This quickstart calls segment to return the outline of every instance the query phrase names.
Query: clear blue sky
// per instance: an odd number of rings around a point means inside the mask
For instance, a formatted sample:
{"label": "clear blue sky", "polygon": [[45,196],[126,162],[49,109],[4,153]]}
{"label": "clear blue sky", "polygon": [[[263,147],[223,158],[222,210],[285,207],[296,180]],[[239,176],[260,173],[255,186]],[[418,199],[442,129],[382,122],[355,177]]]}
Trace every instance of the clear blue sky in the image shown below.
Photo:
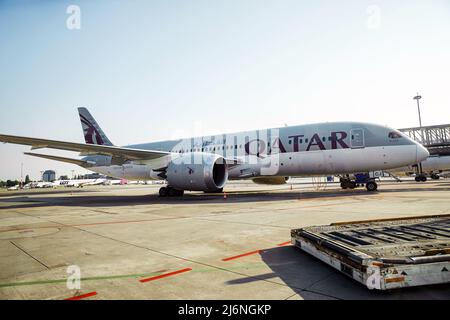
{"label": "clear blue sky", "polygon": [[[14,134],[81,142],[83,139],[76,106],[87,106],[112,141],[119,145],[197,135],[316,122],[343,120],[369,121],[399,128],[418,125],[413,95],[419,90],[422,95],[422,116],[424,124],[450,123],[450,0],[363,1],[238,0],[82,1],[19,1],[0,1],[0,133]],[[77,173],[85,172],[79,167],[23,156],[28,147],[1,144],[0,149],[0,179],[20,178],[20,164],[24,163],[24,171],[37,180],[40,171],[53,168],[60,174],[69,174],[73,168]],[[81,8],[81,30],[70,30],[66,27],[67,7],[73,3]],[[374,25],[374,4],[380,17]],[[73,156],[73,153],[49,151],[48,153]]]}

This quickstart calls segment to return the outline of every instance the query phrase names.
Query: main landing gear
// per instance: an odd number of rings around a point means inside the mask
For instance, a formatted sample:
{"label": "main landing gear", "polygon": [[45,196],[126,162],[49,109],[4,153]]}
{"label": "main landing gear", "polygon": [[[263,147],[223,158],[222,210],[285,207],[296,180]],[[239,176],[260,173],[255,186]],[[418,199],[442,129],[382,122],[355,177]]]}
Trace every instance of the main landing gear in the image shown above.
{"label": "main landing gear", "polygon": [[204,191],[204,193],[223,193],[223,188],[218,189],[213,191]]}
{"label": "main landing gear", "polygon": [[342,189],[348,189],[346,188],[353,189],[357,187],[357,186],[356,182],[349,179],[341,179],[341,181],[340,185]]}
{"label": "main landing gear", "polygon": [[184,190],[173,189],[175,188],[168,186],[166,187],[161,187],[159,190],[159,196],[162,197],[176,197],[183,196],[184,194]]}

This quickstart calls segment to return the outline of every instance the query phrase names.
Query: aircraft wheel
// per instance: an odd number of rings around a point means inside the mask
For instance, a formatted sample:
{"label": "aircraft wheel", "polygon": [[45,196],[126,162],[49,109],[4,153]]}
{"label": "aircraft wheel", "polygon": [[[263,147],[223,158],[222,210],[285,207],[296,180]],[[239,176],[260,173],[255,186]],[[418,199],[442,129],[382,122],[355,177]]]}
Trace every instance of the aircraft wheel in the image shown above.
{"label": "aircraft wheel", "polygon": [[357,186],[356,182],[352,181],[349,183],[349,188],[351,189],[355,189]]}
{"label": "aircraft wheel", "polygon": [[218,189],[213,191],[204,191],[204,193],[223,193],[223,188]]}
{"label": "aircraft wheel", "polygon": [[421,179],[422,182],[426,182],[427,181],[427,177],[426,176],[422,176]]}
{"label": "aircraft wheel", "polygon": [[167,195],[170,197],[174,197],[183,196],[184,194],[184,190],[180,190],[170,187],[165,188],[167,189]]}
{"label": "aircraft wheel", "polygon": [[162,197],[167,197],[168,195],[168,189],[165,187],[163,187],[159,189],[159,196]]}
{"label": "aircraft wheel", "polygon": [[440,176],[436,174],[432,174],[431,177],[433,180],[439,180],[440,178]]}
{"label": "aircraft wheel", "polygon": [[377,189],[377,183],[373,181],[370,181],[366,183],[366,187],[367,191],[372,192],[372,191],[376,191]]}
{"label": "aircraft wheel", "polygon": [[416,176],[415,179],[416,182],[420,182],[421,180],[422,179],[418,176]]}
{"label": "aircraft wheel", "polygon": [[173,197],[176,196],[176,191],[178,191],[174,189],[169,187],[168,190],[168,195],[169,197]]}

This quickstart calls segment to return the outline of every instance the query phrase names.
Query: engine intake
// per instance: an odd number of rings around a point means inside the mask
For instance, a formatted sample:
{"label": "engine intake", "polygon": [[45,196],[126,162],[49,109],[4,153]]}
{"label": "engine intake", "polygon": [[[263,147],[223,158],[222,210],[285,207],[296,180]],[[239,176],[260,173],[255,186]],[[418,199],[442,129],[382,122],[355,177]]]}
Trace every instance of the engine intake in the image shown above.
{"label": "engine intake", "polygon": [[168,166],[166,172],[166,179],[169,185],[174,188],[182,190],[201,191],[212,192],[217,191],[224,187],[228,179],[228,170],[226,162],[224,158],[218,155],[202,153],[187,153],[171,161]]}

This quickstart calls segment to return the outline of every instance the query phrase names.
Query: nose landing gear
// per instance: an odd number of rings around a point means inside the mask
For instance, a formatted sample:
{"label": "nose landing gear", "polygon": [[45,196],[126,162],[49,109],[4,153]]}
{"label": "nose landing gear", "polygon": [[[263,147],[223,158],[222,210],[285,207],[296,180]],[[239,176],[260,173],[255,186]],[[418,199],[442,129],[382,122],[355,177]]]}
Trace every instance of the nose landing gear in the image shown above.
{"label": "nose landing gear", "polygon": [[423,175],[418,175],[415,177],[415,181],[418,182],[425,182],[427,181],[427,177],[426,176],[422,174]]}
{"label": "nose landing gear", "polygon": [[416,167],[416,174],[415,181],[418,182],[425,182],[427,181],[427,177],[426,176],[423,172],[422,165],[422,163],[419,163]]}

